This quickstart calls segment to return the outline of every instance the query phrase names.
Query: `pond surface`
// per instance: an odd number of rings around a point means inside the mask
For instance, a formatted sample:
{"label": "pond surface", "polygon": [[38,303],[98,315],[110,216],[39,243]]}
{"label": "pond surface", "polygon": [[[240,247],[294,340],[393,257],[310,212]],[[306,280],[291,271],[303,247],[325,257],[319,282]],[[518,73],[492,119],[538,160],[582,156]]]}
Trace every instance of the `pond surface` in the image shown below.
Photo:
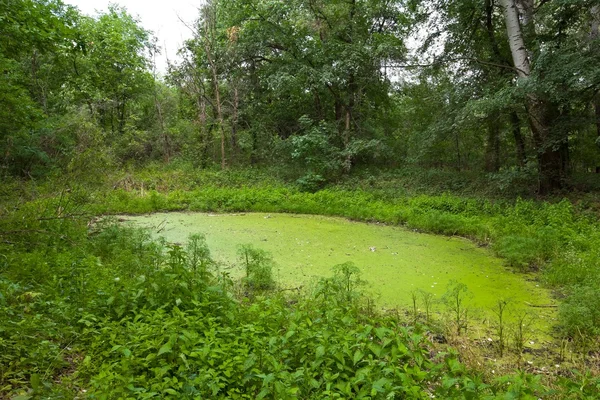
{"label": "pond surface", "polygon": [[307,286],[317,278],[333,276],[332,267],[351,260],[362,272],[362,279],[367,282],[367,288],[384,307],[407,306],[411,304],[411,293],[418,289],[432,292],[438,300],[446,291],[451,280],[464,283],[472,294],[469,303],[479,309],[488,311],[497,304],[498,299],[509,299],[515,309],[527,310],[534,315],[536,320],[552,318],[552,310],[548,308],[534,308],[529,305],[548,305],[553,303],[548,293],[527,275],[513,272],[503,266],[503,261],[464,238],[439,236],[414,232],[404,228],[355,222],[340,218],[305,215],[248,213],[242,214],[157,213],[149,215],[123,217],[134,224],[151,228],[155,236],[163,236],[167,241],[184,244],[191,234],[200,233],[205,235],[213,258],[221,263],[235,277],[242,277],[242,268],[236,265],[238,245],[250,244],[271,253],[277,265],[275,276],[279,284],[285,287]]}

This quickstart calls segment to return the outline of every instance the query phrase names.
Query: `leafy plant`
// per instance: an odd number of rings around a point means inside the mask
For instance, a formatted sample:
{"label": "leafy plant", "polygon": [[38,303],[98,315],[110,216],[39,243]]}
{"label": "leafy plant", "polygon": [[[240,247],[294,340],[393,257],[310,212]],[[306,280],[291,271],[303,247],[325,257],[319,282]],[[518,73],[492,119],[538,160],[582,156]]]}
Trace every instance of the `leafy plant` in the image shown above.
{"label": "leafy plant", "polygon": [[460,336],[462,332],[466,332],[468,328],[468,321],[469,323],[468,315],[469,309],[466,304],[466,301],[471,295],[466,285],[452,280],[448,285],[447,289],[441,299],[442,302],[445,306],[452,320],[456,334]]}
{"label": "leafy plant", "polygon": [[[495,329],[497,338],[497,348],[500,357],[503,357],[507,341],[506,333],[507,321],[506,322],[507,314],[506,316],[507,308],[510,303],[508,300],[503,299],[499,299],[493,311],[497,318],[495,325]],[[521,330],[516,332],[522,338],[523,331]]]}
{"label": "leafy plant", "polygon": [[245,286],[246,287],[252,290],[272,290],[276,285],[273,274],[274,263],[270,254],[263,250],[256,248],[252,245],[241,245],[238,250],[238,256],[240,261],[243,266],[245,272],[245,276],[242,281]]}

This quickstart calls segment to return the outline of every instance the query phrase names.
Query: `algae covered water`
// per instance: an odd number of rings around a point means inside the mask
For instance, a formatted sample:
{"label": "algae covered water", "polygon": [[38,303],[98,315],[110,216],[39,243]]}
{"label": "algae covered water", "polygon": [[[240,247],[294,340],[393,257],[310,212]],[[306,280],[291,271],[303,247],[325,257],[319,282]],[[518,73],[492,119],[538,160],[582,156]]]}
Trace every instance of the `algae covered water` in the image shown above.
{"label": "algae covered water", "polygon": [[552,318],[552,310],[541,308],[532,309],[530,305],[547,305],[552,303],[549,294],[527,275],[513,272],[503,266],[503,261],[464,238],[439,236],[414,232],[400,227],[355,222],[340,218],[304,215],[250,213],[234,214],[178,213],[157,213],[148,215],[124,217],[128,221],[150,228],[156,236],[163,236],[168,242],[184,243],[191,234],[204,234],[214,259],[221,263],[234,277],[242,275],[242,267],[237,265],[237,248],[243,244],[251,244],[272,254],[277,267],[274,273],[279,284],[285,287],[307,286],[317,278],[333,276],[332,267],[351,260],[360,269],[368,291],[373,294],[380,304],[387,307],[409,306],[413,292],[419,289],[432,293],[439,300],[451,282],[465,283],[471,295],[467,302],[479,309],[492,309],[500,299],[507,299],[517,309],[535,310],[537,320]]}

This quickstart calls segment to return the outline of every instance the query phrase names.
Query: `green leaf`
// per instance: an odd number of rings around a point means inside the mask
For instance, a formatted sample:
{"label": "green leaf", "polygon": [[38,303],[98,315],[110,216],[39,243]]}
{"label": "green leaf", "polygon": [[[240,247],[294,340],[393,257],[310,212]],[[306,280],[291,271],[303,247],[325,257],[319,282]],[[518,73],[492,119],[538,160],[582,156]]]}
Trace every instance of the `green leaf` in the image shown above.
{"label": "green leaf", "polygon": [[179,356],[183,361],[187,369],[188,368],[189,370],[189,366],[186,355],[182,353]]}
{"label": "green leaf", "polygon": [[40,374],[32,374],[30,379],[31,387],[32,387],[34,391],[38,391],[41,387],[41,379],[39,375]]}
{"label": "green leaf", "polygon": [[368,347],[373,353],[376,357],[380,357],[381,355],[382,349],[379,345],[372,343],[371,342],[368,346]]}
{"label": "green leaf", "polygon": [[286,339],[288,339],[296,333],[296,332],[292,330],[293,331],[288,331],[285,336]]}
{"label": "green leaf", "polygon": [[169,342],[168,342],[162,346],[159,350],[158,354],[157,355],[159,356],[166,353],[170,353],[172,350],[172,344]]}
{"label": "green leaf", "polygon": [[362,358],[363,358],[364,354],[362,351],[358,350],[356,350],[353,357],[353,362],[355,366]]}
{"label": "green leaf", "polygon": [[325,352],[325,347],[321,345],[317,347],[316,352],[315,354],[316,358],[320,358],[324,356]]}
{"label": "green leaf", "polygon": [[[382,393],[385,391],[384,386],[388,384],[390,381],[386,378],[382,378],[373,383],[372,396],[373,395],[375,395],[377,393]],[[373,393],[374,390],[375,393]]]}

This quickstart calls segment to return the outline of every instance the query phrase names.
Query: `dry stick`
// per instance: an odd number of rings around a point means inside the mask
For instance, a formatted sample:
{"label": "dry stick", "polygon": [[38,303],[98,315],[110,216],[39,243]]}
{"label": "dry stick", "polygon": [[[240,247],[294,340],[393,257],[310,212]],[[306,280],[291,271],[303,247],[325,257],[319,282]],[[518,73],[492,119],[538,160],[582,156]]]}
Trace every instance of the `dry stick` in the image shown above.
{"label": "dry stick", "polygon": [[526,305],[531,307],[540,308],[558,308],[558,305],[539,305],[533,304],[526,302],[525,303]]}

